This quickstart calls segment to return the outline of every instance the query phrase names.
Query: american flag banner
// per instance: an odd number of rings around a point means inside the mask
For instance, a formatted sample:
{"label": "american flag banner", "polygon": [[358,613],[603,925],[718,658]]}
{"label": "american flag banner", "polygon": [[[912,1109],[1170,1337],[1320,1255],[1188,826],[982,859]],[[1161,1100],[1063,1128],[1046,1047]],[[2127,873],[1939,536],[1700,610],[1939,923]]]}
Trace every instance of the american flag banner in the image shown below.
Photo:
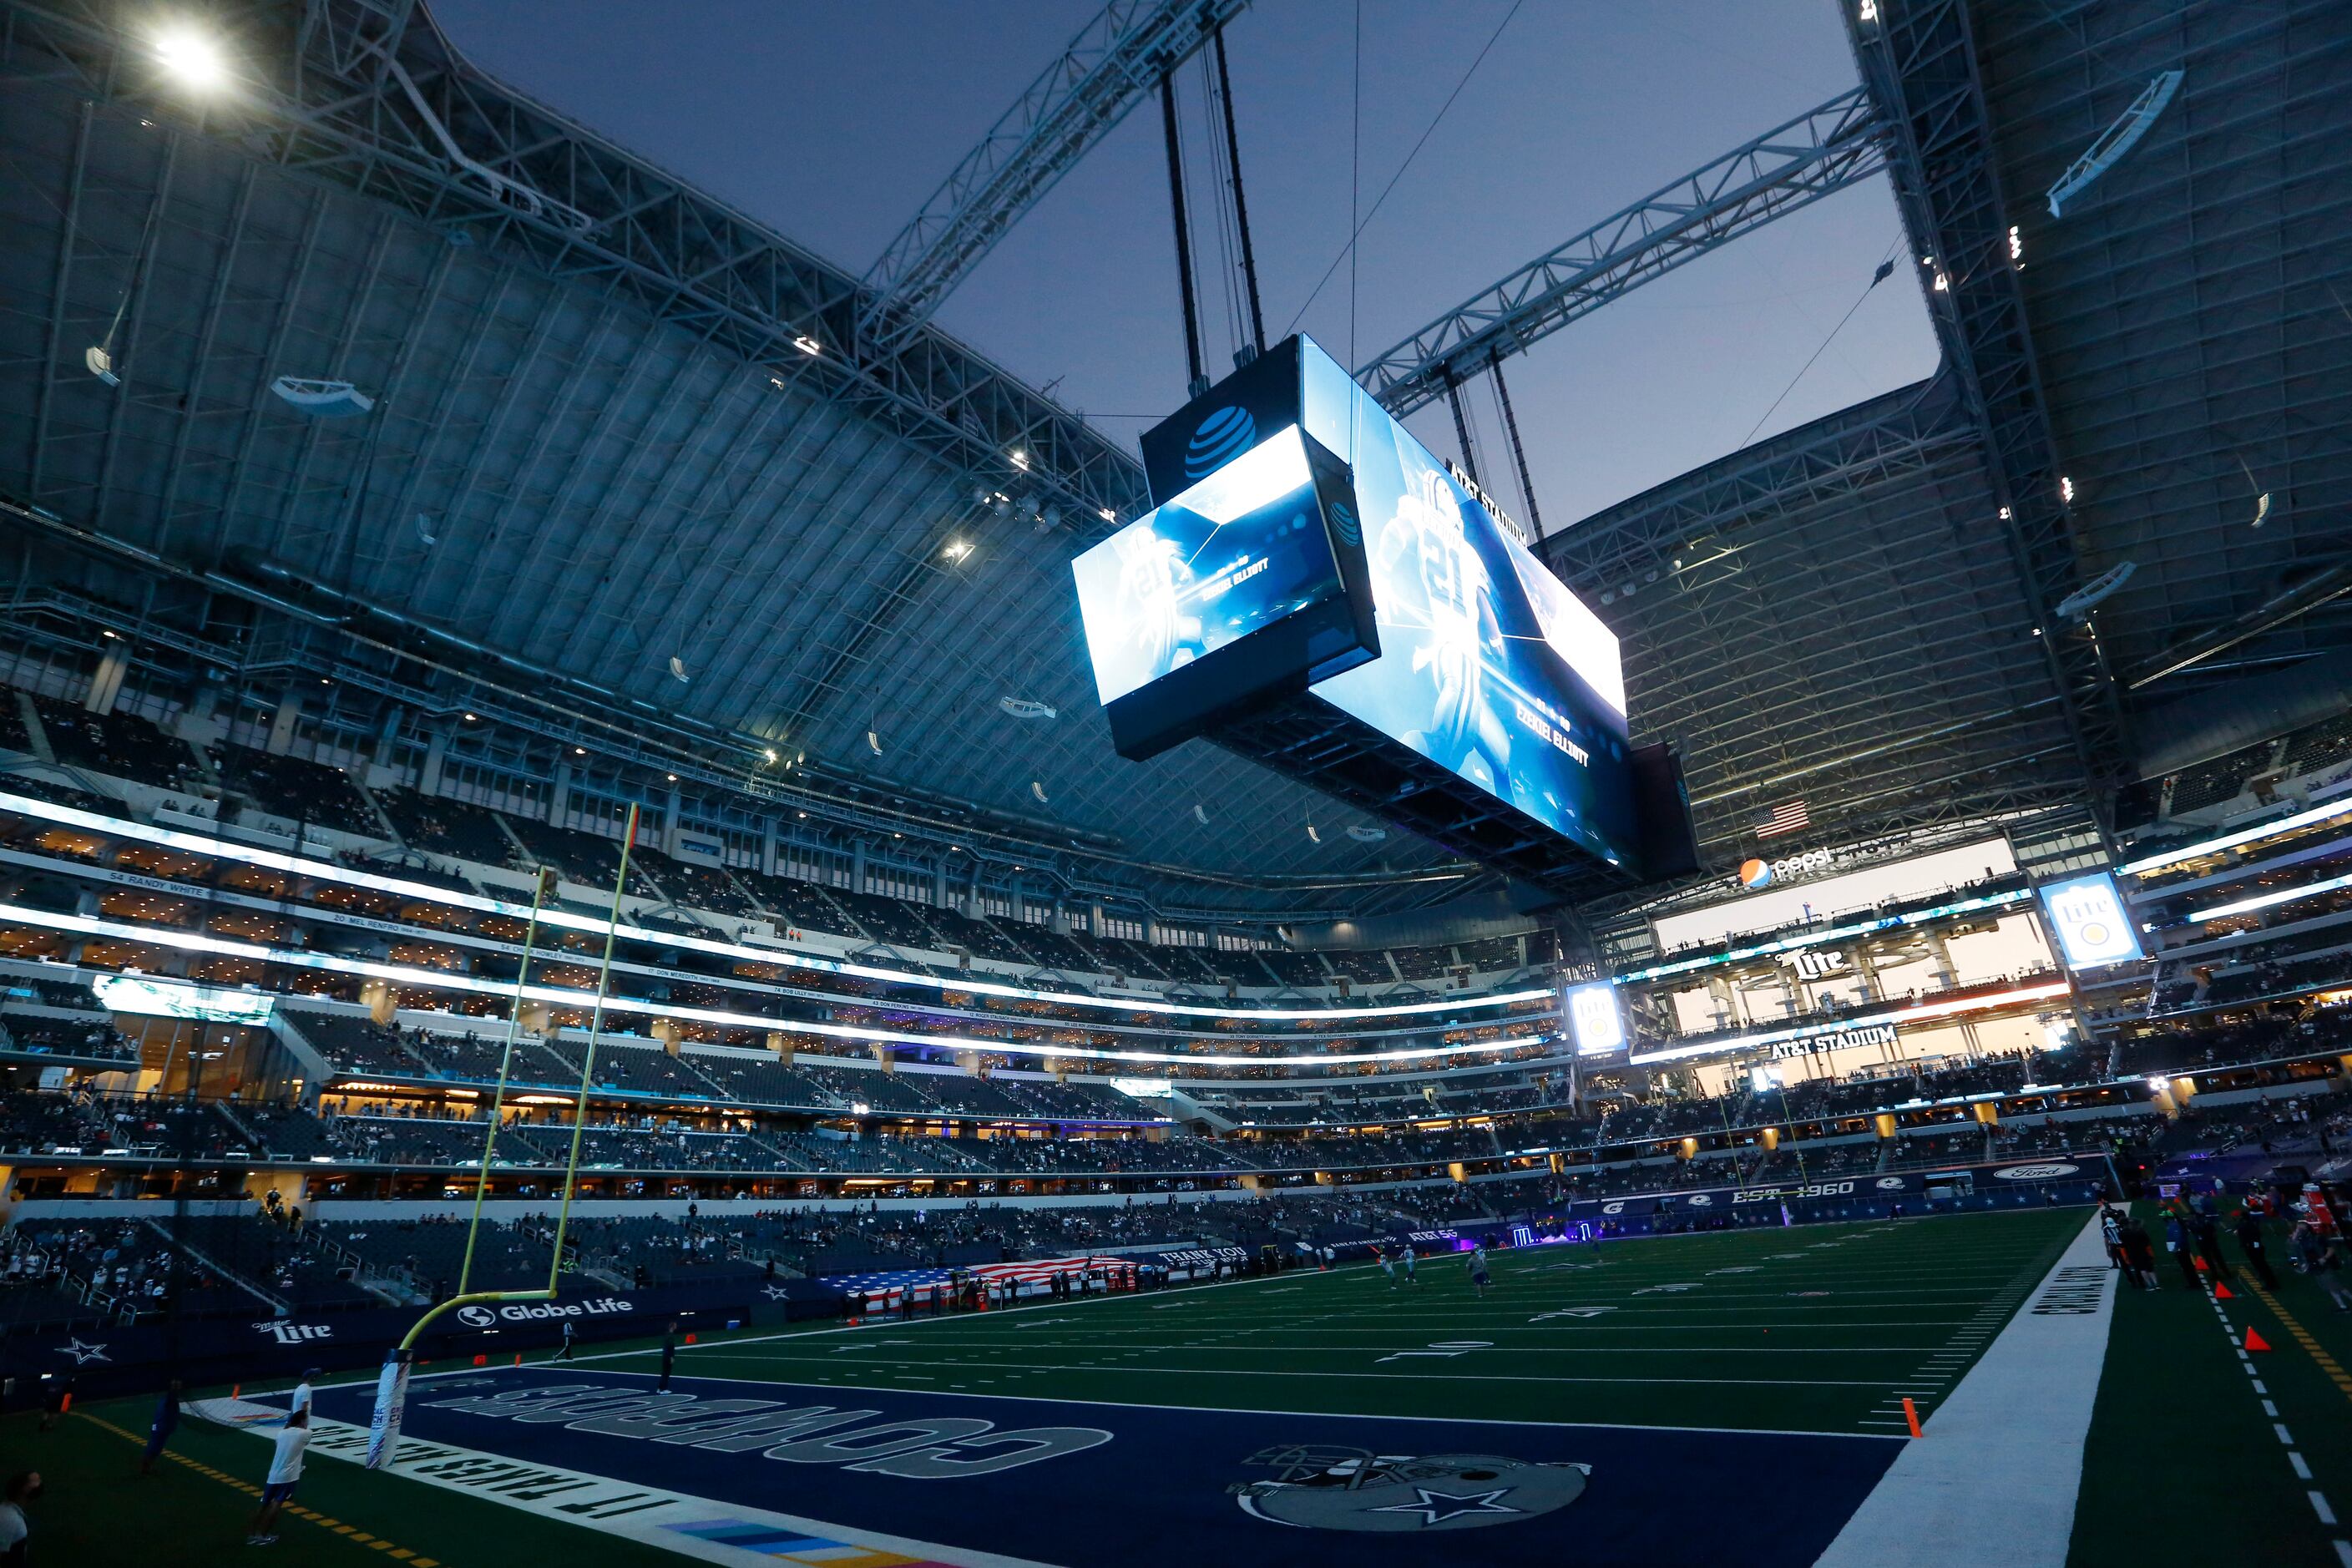
{"label": "american flag banner", "polygon": [[864,1295],[874,1307],[888,1306],[910,1293],[927,1297],[929,1290],[945,1285],[957,1271],[983,1281],[1011,1280],[1016,1292],[1026,1294],[1056,1274],[1102,1270],[1114,1272],[1133,1264],[1133,1259],[1113,1257],[1067,1257],[1056,1258],[980,1265],[959,1270],[933,1268],[824,1277],[824,1281]]}
{"label": "american flag banner", "polygon": [[1801,831],[1811,826],[1811,820],[1806,803],[1800,799],[1779,804],[1756,824],[1754,831],[1759,838],[1768,838]]}

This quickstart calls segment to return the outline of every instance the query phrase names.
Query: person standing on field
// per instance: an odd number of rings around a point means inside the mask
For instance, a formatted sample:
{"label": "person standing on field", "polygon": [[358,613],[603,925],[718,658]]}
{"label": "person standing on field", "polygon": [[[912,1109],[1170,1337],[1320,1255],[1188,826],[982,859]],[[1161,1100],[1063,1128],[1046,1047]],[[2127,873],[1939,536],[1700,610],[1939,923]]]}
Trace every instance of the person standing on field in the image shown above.
{"label": "person standing on field", "polygon": [[2266,1289],[2276,1291],[2279,1287],[2277,1279],[2267,1258],[2261,1216],[2250,1207],[2241,1207],[2234,1221],[2233,1234],[2247,1260],[2247,1265]]}
{"label": "person standing on field", "polygon": [[295,1410],[274,1435],[272,1460],[260,1498],[260,1504],[251,1521],[247,1545],[272,1545],[278,1540],[272,1528],[282,1508],[293,1496],[303,1468],[304,1454],[311,1437],[308,1406]]}

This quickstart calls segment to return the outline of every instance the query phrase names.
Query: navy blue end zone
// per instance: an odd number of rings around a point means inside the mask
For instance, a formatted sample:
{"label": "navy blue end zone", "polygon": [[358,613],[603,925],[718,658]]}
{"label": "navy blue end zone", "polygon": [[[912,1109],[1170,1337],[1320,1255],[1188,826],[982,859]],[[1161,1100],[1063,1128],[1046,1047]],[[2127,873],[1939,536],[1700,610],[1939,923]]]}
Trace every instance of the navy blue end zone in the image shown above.
{"label": "navy blue end zone", "polygon": [[[1863,1436],[1310,1415],[1153,1407],[683,1377],[663,1396],[644,1374],[530,1367],[417,1380],[406,1405],[405,1436],[835,1525],[1056,1565],[1118,1561],[1131,1568],[1269,1568],[1326,1554],[1374,1568],[1383,1565],[1568,1561],[1590,1568],[1725,1560],[1761,1568],[1811,1564],[1892,1463],[1900,1441]],[[373,1391],[358,1384],[319,1393],[320,1415],[364,1427]]]}

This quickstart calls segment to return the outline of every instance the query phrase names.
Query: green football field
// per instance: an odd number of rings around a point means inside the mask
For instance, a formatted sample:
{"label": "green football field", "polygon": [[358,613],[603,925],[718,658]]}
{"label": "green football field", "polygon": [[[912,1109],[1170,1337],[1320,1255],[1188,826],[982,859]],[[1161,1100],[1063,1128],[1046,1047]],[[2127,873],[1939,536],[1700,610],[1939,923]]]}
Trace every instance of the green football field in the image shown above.
{"label": "green football field", "polygon": [[[1366,1267],[982,1313],[718,1336],[682,1352],[676,1374],[701,1397],[922,1405],[956,1410],[1051,1408],[1074,1424],[1355,1418],[1518,1423],[1748,1446],[1899,1437],[1907,1394],[1935,1443],[1937,1408],[2083,1229],[2086,1212],[2074,1209],[1706,1235],[1501,1254],[1482,1300],[1457,1258],[1425,1260],[1412,1286]],[[2049,1568],[2160,1563],[2345,1563],[2330,1498],[2352,1498],[2352,1334],[2312,1283],[2291,1276],[2276,1294],[2243,1289],[2225,1303],[2180,1288],[2168,1268],[2163,1292],[2118,1298],[2087,1446],[2071,1554]],[[147,1401],[92,1405],[44,1435],[26,1415],[0,1420],[0,1468],[40,1468],[48,1487],[35,1514],[41,1559],[93,1564],[251,1563],[243,1530],[268,1454],[255,1436],[190,1419],[155,1477],[135,1475]],[[315,1452],[269,1560],[328,1568],[389,1560],[414,1568],[561,1561],[569,1568],[686,1561],[639,1541],[519,1507],[514,1499],[383,1473]],[[563,1430],[478,1421],[457,1436],[433,1403],[472,1383],[648,1390],[659,1356],[649,1345],[619,1345],[569,1364],[420,1376],[411,1398],[411,1435],[694,1494],[717,1469],[688,1449],[547,1447]],[[845,1521],[830,1481],[762,1501],[818,1521]],[[1746,1459],[1665,1479],[1690,1496],[1738,1490]],[[365,1419],[357,1386],[321,1394],[331,1417]],[[780,1562],[913,1563],[846,1550]],[[2252,1325],[2276,1347],[2249,1360],[2234,1342]],[[1134,1507],[1152,1509],[1159,1473],[1145,1462]],[[1013,1557],[1076,1563],[1107,1557],[1009,1550]],[[1660,1511],[1659,1542],[1674,1542],[1680,1521]]]}
{"label": "green football field", "polygon": [[[855,1330],[826,1330],[694,1348],[679,1369],[701,1376],[1229,1409],[1885,1434],[1904,1430],[1903,1396],[1927,1415],[2084,1222],[2081,1209],[1878,1224],[1727,1232],[1601,1246],[1540,1247],[1496,1255],[1483,1300],[1459,1255],[1422,1260],[1412,1285],[1368,1267]],[[641,1352],[603,1362],[616,1370],[646,1370],[658,1360]]]}

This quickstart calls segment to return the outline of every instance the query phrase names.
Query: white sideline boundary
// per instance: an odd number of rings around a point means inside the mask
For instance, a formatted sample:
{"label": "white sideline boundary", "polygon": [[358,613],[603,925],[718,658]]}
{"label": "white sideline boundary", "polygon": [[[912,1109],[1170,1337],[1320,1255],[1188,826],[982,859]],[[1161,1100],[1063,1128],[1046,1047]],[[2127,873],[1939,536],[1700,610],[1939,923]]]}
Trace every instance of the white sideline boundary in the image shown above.
{"label": "white sideline boundary", "polygon": [[2104,1364],[2119,1273],[2108,1267],[2095,1215],[1959,1385],[1936,1408],[1921,1439],[1910,1442],[1821,1558],[1815,1568],[2048,1568],[2066,1561],[2080,1487],[2084,1450]]}

